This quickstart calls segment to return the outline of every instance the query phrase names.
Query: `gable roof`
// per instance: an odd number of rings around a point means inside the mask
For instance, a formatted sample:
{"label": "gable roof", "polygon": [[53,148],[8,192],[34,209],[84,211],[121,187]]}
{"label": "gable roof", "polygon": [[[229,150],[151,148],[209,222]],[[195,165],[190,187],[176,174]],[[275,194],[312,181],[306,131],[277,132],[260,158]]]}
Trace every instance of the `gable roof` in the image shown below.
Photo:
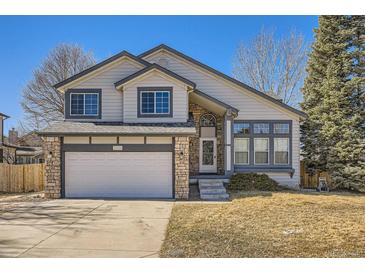
{"label": "gable roof", "polygon": [[230,109],[236,116],[239,111],[238,109],[230,105],[215,98],[197,89],[194,89],[192,93],[192,94],[196,94],[196,95],[206,99],[213,102],[218,105],[226,109]]}
{"label": "gable roof", "polygon": [[54,85],[53,87],[57,89],[82,77],[89,73],[94,71],[110,63],[115,61],[120,58],[124,57],[128,57],[141,64],[145,66],[147,66],[151,64],[140,58],[139,58],[132,54],[126,51],[123,51],[101,62],[97,63],[97,64],[74,75]]}
{"label": "gable roof", "polygon": [[304,112],[290,106],[268,95],[249,86],[223,73],[188,56],[183,53],[176,50],[164,44],[161,44],[137,56],[136,57],[143,58],[156,52],[162,50],[169,52],[198,66],[220,77],[241,87],[256,95],[257,95],[273,103],[294,113],[303,117],[308,116]]}
{"label": "gable roof", "polygon": [[126,83],[142,75],[147,73],[152,70],[156,70],[171,77],[192,87],[193,89],[197,85],[193,82],[169,70],[157,64],[152,64],[122,79],[115,83],[114,84],[116,88],[117,88]]}

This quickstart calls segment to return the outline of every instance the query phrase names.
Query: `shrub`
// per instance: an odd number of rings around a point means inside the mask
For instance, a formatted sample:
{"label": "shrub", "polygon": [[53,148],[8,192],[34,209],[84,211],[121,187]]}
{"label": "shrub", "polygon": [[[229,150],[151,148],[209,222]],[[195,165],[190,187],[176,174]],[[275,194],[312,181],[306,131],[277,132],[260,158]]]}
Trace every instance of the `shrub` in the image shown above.
{"label": "shrub", "polygon": [[265,174],[247,173],[240,173],[242,174],[237,174],[233,175],[230,179],[230,183],[228,185],[228,189],[234,191],[251,191],[255,190],[266,191],[274,191],[279,189],[279,186],[277,182],[269,177],[269,176]]}

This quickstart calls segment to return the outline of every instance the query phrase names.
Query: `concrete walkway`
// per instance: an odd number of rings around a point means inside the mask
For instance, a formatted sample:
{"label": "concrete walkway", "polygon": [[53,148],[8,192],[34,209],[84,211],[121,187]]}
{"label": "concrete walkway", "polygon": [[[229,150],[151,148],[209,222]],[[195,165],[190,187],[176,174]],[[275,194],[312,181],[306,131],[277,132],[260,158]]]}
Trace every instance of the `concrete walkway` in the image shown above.
{"label": "concrete walkway", "polygon": [[157,257],[163,240],[173,204],[171,201],[82,200],[66,200],[53,200],[41,202],[28,202],[18,203],[16,207],[6,211],[0,212],[0,257]]}

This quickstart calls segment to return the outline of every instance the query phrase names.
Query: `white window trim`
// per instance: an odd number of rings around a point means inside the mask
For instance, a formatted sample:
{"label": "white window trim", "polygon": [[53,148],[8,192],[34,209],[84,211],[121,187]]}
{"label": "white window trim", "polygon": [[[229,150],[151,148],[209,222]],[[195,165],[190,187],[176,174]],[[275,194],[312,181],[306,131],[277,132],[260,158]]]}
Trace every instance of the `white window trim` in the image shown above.
{"label": "white window trim", "polygon": [[[246,163],[238,163],[236,162],[236,145],[234,145],[234,164],[237,165],[250,165],[250,138],[234,138],[234,140],[244,139],[248,140],[248,162]],[[238,152],[245,152],[243,151],[237,151]]]}
{"label": "white window trim", "polygon": [[[140,103],[140,113],[143,115],[170,115],[171,110],[170,101],[171,92],[167,90],[156,90],[150,91],[146,90],[142,90],[140,93],[140,99],[139,97]],[[166,113],[157,113],[156,110],[156,93],[159,92],[168,93],[169,97],[168,98],[168,112]],[[154,93],[154,111],[153,113],[149,112],[143,112],[142,103],[142,94],[144,93]]]}
{"label": "white window trim", "polygon": [[[270,165],[270,138],[253,138],[254,154],[254,165],[262,166],[263,165]],[[267,150],[268,156],[268,162],[266,163],[256,163],[256,156],[255,158],[256,151],[255,140],[257,139],[263,139],[267,140],[268,148],[268,152]],[[263,152],[265,151],[260,151]]]}
{"label": "white window trim", "polygon": [[[275,137],[273,138],[274,146],[274,151],[273,149],[274,157],[274,165],[288,165],[290,161],[289,159],[290,155],[290,146],[289,142],[290,142],[289,138],[281,137]],[[287,163],[276,163],[276,156],[275,151],[276,153],[275,146],[275,139],[286,139],[287,141],[287,153],[288,151]]]}
{"label": "white window trim", "polygon": [[[81,93],[71,92],[70,95],[69,104],[70,112],[70,116],[98,116],[99,114],[99,94],[97,93],[89,92]],[[95,114],[85,114],[85,95],[88,94],[97,95],[97,113]],[[83,114],[72,114],[72,95],[83,95],[84,104],[83,107]]]}

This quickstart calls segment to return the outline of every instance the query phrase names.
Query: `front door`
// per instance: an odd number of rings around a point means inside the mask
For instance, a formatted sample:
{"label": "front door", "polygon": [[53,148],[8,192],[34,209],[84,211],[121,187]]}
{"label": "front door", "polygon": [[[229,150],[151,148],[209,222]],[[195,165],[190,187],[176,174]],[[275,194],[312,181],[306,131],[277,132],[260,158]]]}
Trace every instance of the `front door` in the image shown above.
{"label": "front door", "polygon": [[200,173],[216,173],[217,171],[217,153],[216,138],[200,138],[200,166],[199,164],[200,169]]}

